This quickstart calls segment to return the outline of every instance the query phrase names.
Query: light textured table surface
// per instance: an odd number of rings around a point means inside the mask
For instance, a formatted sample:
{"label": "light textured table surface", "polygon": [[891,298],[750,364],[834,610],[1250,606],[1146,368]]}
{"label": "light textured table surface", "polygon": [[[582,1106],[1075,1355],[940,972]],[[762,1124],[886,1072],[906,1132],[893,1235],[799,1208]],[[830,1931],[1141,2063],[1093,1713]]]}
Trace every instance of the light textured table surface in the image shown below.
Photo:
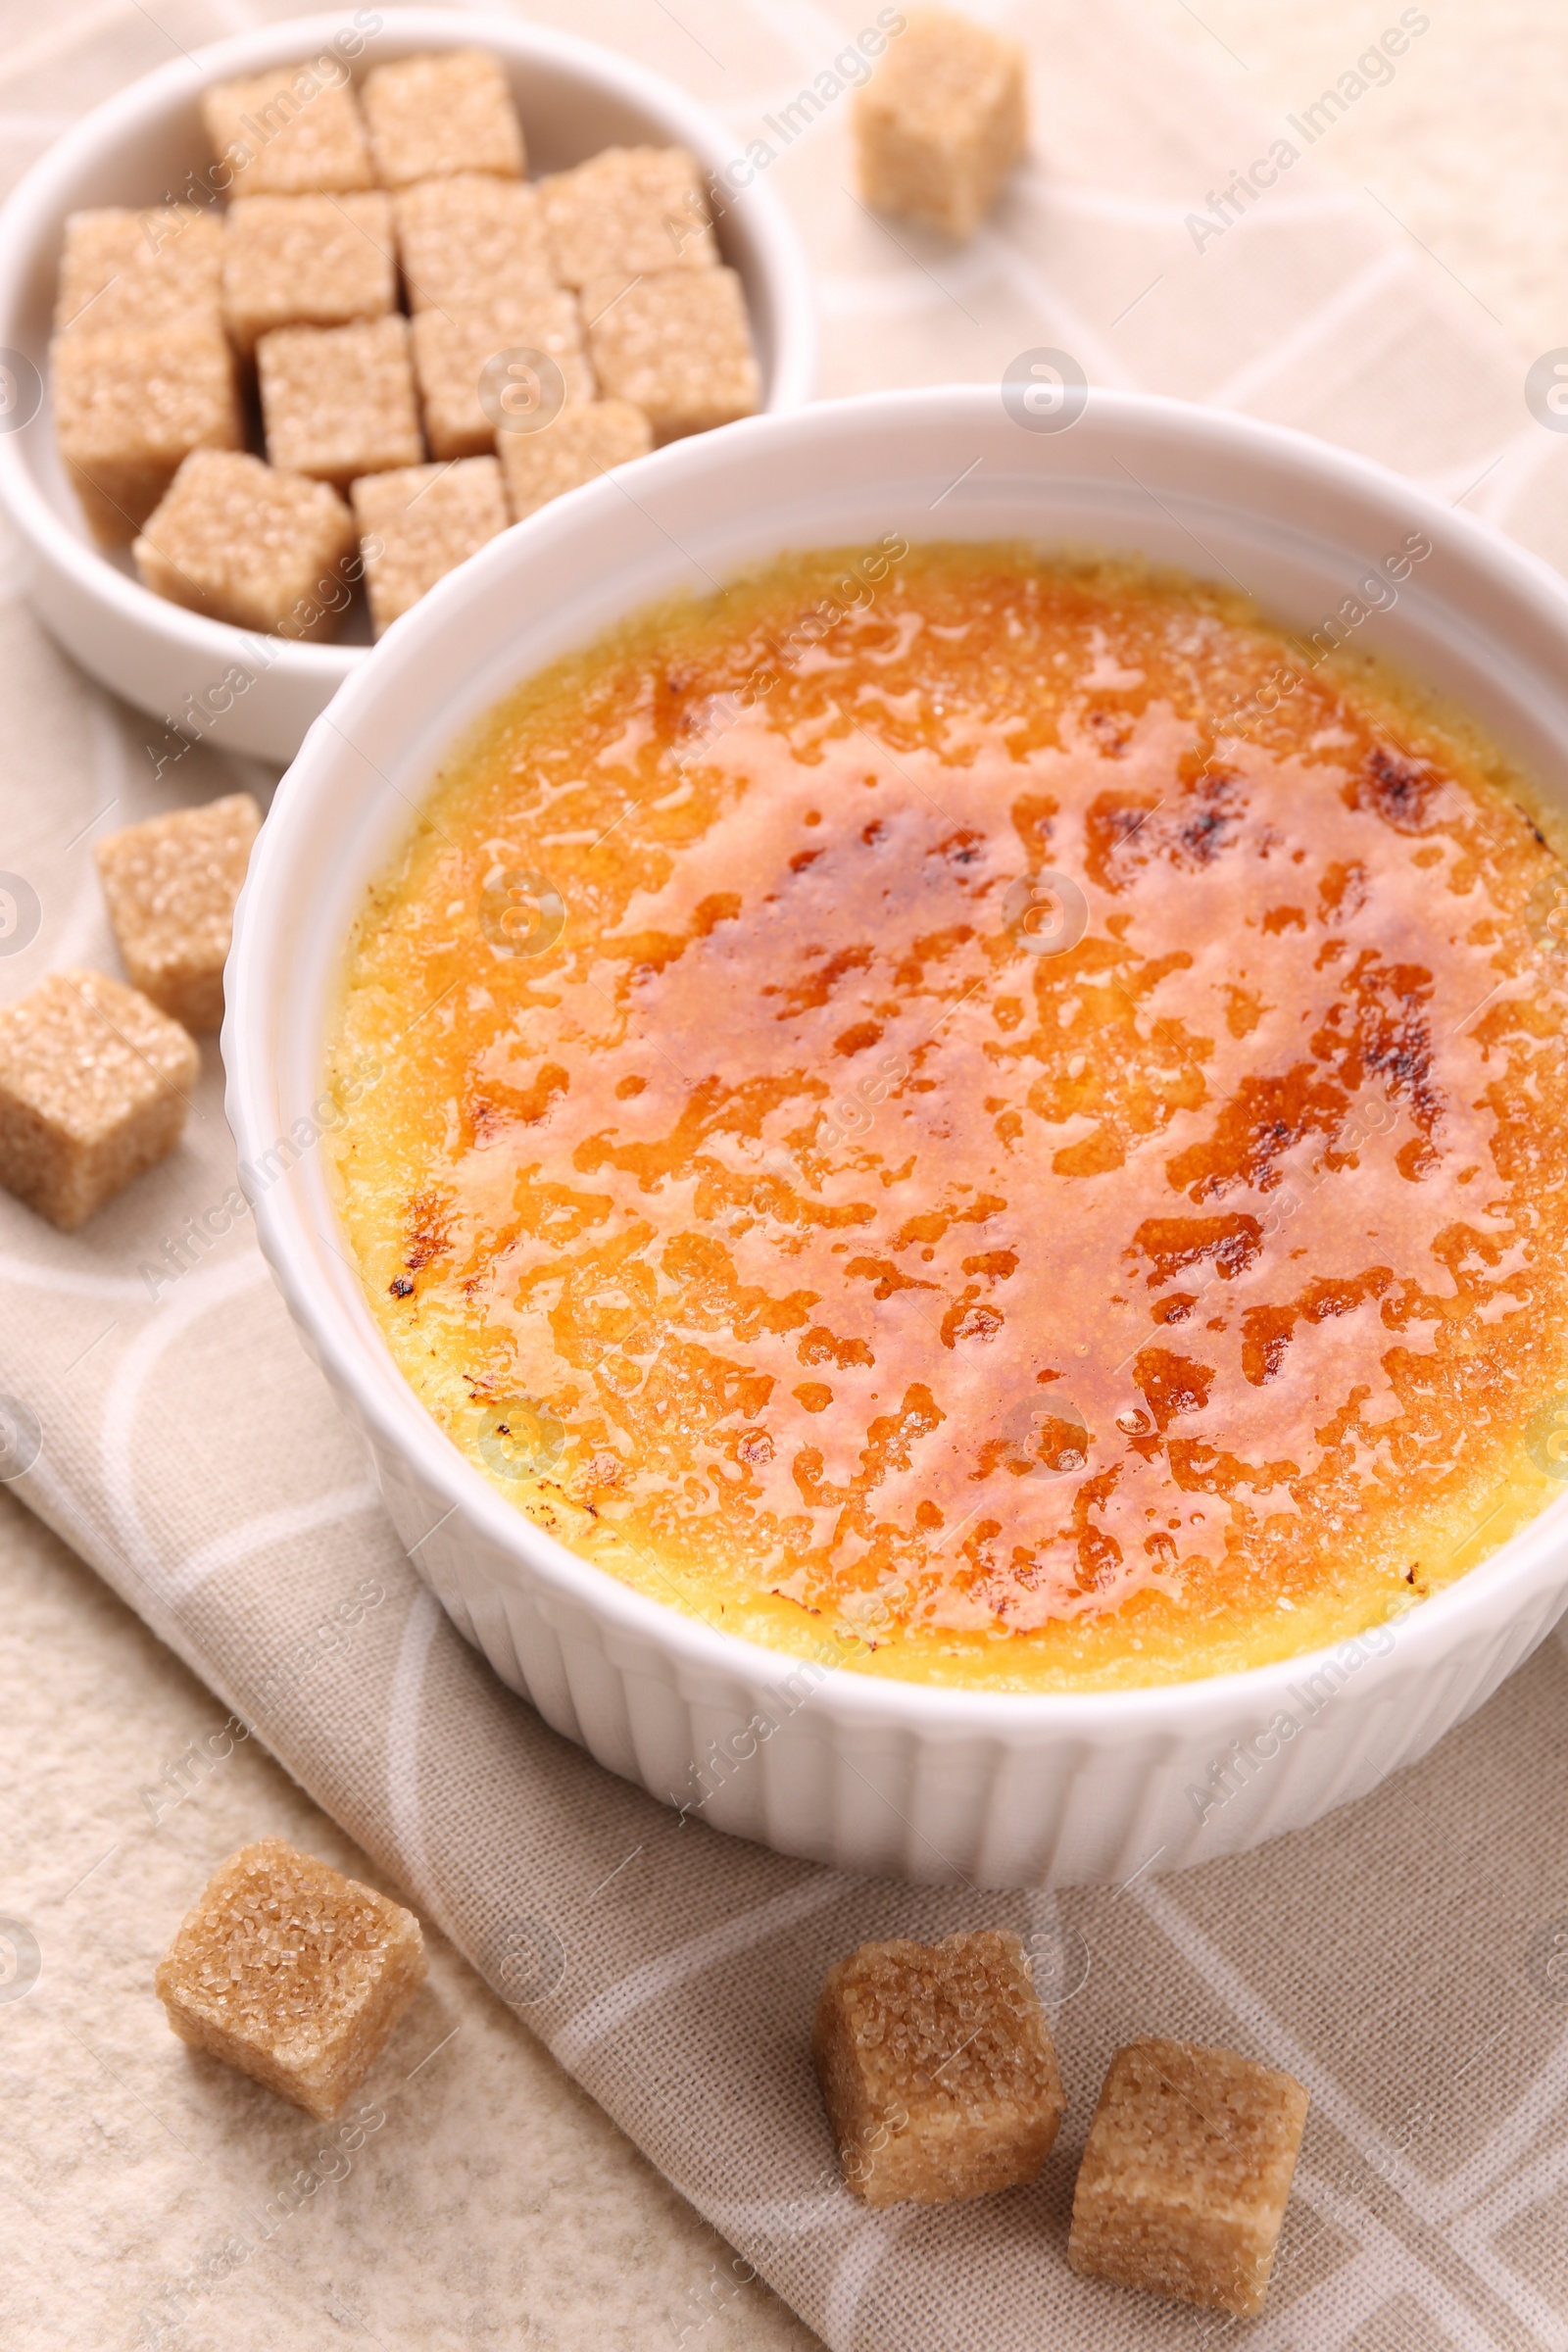
{"label": "light textured table surface", "polygon": [[[113,2052],[166,2029],[149,1989],[154,1953],[135,1925],[151,1892],[164,1910],[239,1842],[276,1831],[353,1872],[356,1850],[253,1742],[224,1753],[223,1710],[59,1544],[0,1494],[0,1914],[48,1903],[64,1924],[79,1882],[92,1873],[91,1929],[62,1942],[72,2004],[0,2003],[0,2231],[5,2351],[146,2342],[256,2352],[365,2341],[395,2351],[464,2345],[779,2347],[814,2341],[633,2149],[434,1934],[431,1986],[399,2033],[400,2088],[346,2177],[320,2186],[258,2262],[184,2299],[191,2199],[220,2183],[240,2229],[315,2154],[317,2128],[280,2106],[258,2125],[254,2100],[238,2094],[199,2147],[186,2144],[116,2074]],[[1531,354],[1568,341],[1568,174],[1560,127],[1568,110],[1568,31],[1548,0],[1473,0],[1470,9],[1433,6],[1432,26],[1396,75],[1316,147],[1314,161],[1362,189]],[[1266,0],[1141,0],[1151,23],[1191,49],[1266,122],[1311,102],[1399,12],[1325,0],[1308,13]],[[12,0],[0,14],[0,76],[48,30]]]}

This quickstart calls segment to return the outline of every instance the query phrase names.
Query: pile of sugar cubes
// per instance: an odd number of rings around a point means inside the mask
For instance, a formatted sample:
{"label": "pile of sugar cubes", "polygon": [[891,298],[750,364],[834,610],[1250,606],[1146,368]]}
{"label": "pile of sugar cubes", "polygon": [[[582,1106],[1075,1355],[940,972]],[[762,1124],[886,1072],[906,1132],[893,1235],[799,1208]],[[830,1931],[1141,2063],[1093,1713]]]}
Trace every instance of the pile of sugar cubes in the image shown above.
{"label": "pile of sugar cubes", "polygon": [[[755,413],[761,390],[740,277],[720,263],[698,163],[681,147],[610,148],[575,168],[528,182],[519,119],[500,61],[481,50],[455,49],[375,66],[358,90],[330,58],[211,87],[202,100],[207,135],[233,192],[224,213],[187,204],[76,213],[67,221],[50,364],[60,452],[100,543],[130,544],[142,580],[159,594],[228,623],[304,639],[332,634],[362,566],[376,633],[509,522],[653,446]],[[254,387],[266,458],[244,447]]]}

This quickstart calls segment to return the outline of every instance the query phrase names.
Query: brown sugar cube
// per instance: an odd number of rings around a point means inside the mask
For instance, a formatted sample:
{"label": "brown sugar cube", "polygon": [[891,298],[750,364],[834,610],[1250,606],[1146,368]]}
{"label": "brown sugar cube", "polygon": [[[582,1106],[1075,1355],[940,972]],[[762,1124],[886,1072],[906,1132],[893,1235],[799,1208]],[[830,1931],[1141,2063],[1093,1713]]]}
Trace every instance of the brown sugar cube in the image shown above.
{"label": "brown sugar cube", "polygon": [[1078,2175],[1068,2248],[1069,2265],[1081,2273],[1245,2317],[1261,2311],[1302,2133],[1309,2095],[1293,2078],[1230,2052],[1168,2040],[1146,2039],[1116,2050],[1107,2071]]}
{"label": "brown sugar cube", "polygon": [[547,176],[539,184],[557,275],[562,283],[577,288],[612,276],[620,287],[634,276],[712,269],[718,261],[701,169],[687,148],[673,147],[608,148],[570,171]]}
{"label": "brown sugar cube", "polygon": [[129,330],[146,332],[163,327],[218,327],[222,226],[219,216],[198,207],[175,205],[144,210],[105,209],[73,213],[66,221],[54,318],[54,332]]}
{"label": "brown sugar cube", "polygon": [[187,1032],[132,989],[98,972],[73,968],[48,975],[21,1000],[0,1011],[0,1184],[64,1232],[76,1230],[107,1200],[172,1151],[179,1137],[199,1064],[198,1051]]}
{"label": "brown sugar cube", "polygon": [[376,183],[359,106],[342,65],[327,55],[306,63],[273,68],[255,75],[215,85],[202,96],[202,116],[215,158],[232,173],[226,192],[235,197],[266,193],[346,192],[373,188]]}
{"label": "brown sugar cube", "polygon": [[388,315],[396,309],[397,273],[390,199],[378,193],[345,195],[257,196],[236,200],[225,217],[222,268],[222,308],[226,328],[241,351],[250,354],[261,334],[288,324],[327,327]]}
{"label": "brown sugar cube", "polygon": [[647,414],[659,444],[755,414],[760,402],[760,383],[740,278],[726,267],[704,271],[673,271],[643,278],[622,289],[613,278],[591,281],[581,295],[589,354],[603,396],[626,400]]}
{"label": "brown sugar cube", "polygon": [[219,1868],[182,1923],[156,1973],[155,1987],[180,2038],[253,2079],[319,2121],[331,2120],[365,2078],[425,1976],[426,1962],[419,1923],[411,1912],[274,1837],[242,1847]]}
{"label": "brown sugar cube", "polygon": [[427,466],[369,476],[354,484],[351,495],[364,545],[367,583],[373,626],[377,637],[444,575],[508,526],[509,518],[498,461],[482,456],[444,466]]}
{"label": "brown sugar cube", "polygon": [[375,68],[365,79],[364,102],[372,155],[381,185],[399,189],[422,180],[459,173],[482,172],[513,179],[520,177],[525,162],[522,132],[505,72],[496,57],[480,50],[454,50],[411,57]]}
{"label": "brown sugar cube", "polygon": [[[498,425],[513,419],[520,425],[562,401],[591,401],[597,388],[583,349],[577,303],[569,293],[556,289],[484,313],[451,315],[431,310],[420,312],[412,321],[412,340],[426,433],[433,456],[445,459],[495,452]],[[559,382],[550,368],[537,365],[540,355],[559,371]]]}
{"label": "brown sugar cube", "polygon": [[104,837],[94,854],[112,926],[129,979],[153,1004],[191,1032],[216,1032],[223,1016],[223,969],[231,939],[233,911],[262,818],[252,796],[241,793],[196,808],[169,812]]}
{"label": "brown sugar cube", "polygon": [[298,639],[331,636],[351,601],[343,569],[355,543],[352,514],[339,495],[326,484],[279,471],[245,453],[197,452],[187,459],[131,551],[143,581],[155,594],[233,625]]}
{"label": "brown sugar cube", "polygon": [[333,329],[280,328],[261,338],[256,349],[268,456],[275,466],[346,487],[360,475],[419,463],[424,456],[410,360],[407,319],[397,316]]}
{"label": "brown sugar cube", "polygon": [[647,453],[653,446],[651,426],[643,413],[624,401],[566,405],[547,427],[534,432],[504,431],[496,437],[512,520],[520,520],[548,502],[596,478],[602,471]]}
{"label": "brown sugar cube", "polygon": [[998,1930],[949,1936],[932,1946],[901,1938],[862,1946],[829,1970],[818,2005],[813,2041],[816,2070],[847,2183],[868,2206],[965,2199],[1034,2180],[1056,2136],[1064,2103],[1054,2044],[1017,1937]]}
{"label": "brown sugar cube", "polygon": [[392,199],[399,246],[411,311],[437,309],[453,314],[485,312],[512,302],[528,302],[553,289],[554,281],[539,194],[531,184],[473,173],[423,181]]}
{"label": "brown sugar cube", "polygon": [[217,325],[184,329],[75,331],[57,337],[51,347],[52,394],[59,450],[96,538],[109,545],[130,541],[158,504],[184,459],[195,449],[235,449],[243,438],[232,352]]}
{"label": "brown sugar cube", "polygon": [[872,208],[911,219],[960,241],[972,236],[1027,144],[1026,70],[1021,48],[963,16],[934,10],[911,13],[906,29],[890,46],[871,80],[855,98],[854,122],[861,195]]}

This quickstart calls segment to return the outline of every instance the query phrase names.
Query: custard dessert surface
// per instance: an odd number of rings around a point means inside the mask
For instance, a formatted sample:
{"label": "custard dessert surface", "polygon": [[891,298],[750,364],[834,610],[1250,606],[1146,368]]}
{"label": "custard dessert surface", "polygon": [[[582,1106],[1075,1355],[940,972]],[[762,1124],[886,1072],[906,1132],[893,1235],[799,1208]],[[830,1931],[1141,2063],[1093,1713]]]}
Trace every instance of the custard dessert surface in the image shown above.
{"label": "custard dessert surface", "polygon": [[657,610],[524,685],[449,758],[401,855],[371,889],[351,946],[328,1056],[342,1116],[328,1142],[343,1223],[389,1349],[439,1425],[515,1505],[581,1554],[650,1594],[763,1643],[875,1674],[1011,1690],[1108,1689],[1253,1666],[1379,1626],[1473,1566],[1560,1490],[1558,1403],[1568,1387],[1568,1111],[1559,977],[1568,879],[1526,789],[1481,736],[1347,647],[1324,660],[1235,599],[1178,577],[999,546],[906,548],[789,559],[708,598]]}

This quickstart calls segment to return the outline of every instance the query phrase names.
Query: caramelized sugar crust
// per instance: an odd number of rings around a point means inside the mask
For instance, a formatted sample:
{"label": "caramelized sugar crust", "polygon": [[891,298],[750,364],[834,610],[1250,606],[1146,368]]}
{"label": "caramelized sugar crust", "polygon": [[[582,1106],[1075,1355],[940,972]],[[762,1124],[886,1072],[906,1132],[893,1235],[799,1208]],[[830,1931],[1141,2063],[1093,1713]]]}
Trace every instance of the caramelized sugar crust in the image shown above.
{"label": "caramelized sugar crust", "polygon": [[707,601],[658,611],[523,687],[448,764],[408,849],[373,891],[352,947],[330,1066],[345,1117],[333,1142],[343,1217],[387,1345],[437,1421],[534,1521],[645,1591],[753,1638],[874,1672],[1006,1688],[1111,1687],[1244,1667],[1379,1625],[1473,1564],[1556,1491],[1533,1432],[1565,1387],[1568,1118],[1556,940],[1566,878],[1496,753],[1350,655],[1313,663],[1244,603],[1172,576],[941,545],[905,554],[792,559]]}

